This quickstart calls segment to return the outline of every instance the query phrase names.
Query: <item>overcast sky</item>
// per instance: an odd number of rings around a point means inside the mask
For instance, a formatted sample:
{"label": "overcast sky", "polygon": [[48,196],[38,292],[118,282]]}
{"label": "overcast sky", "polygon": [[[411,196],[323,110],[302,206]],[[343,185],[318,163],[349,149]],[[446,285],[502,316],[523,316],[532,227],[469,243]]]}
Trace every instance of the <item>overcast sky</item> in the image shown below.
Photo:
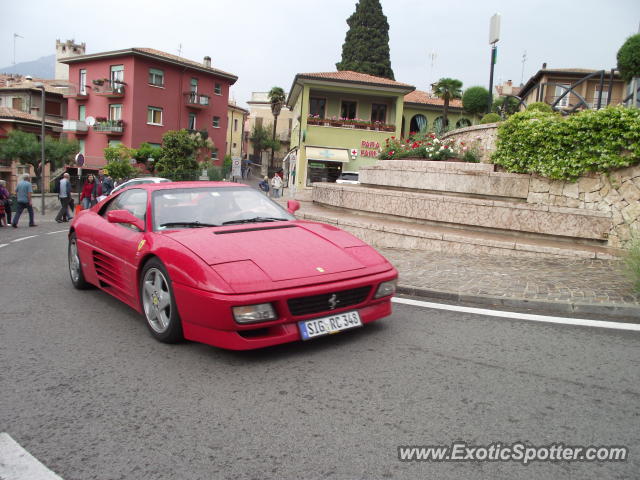
{"label": "overcast sky", "polygon": [[[87,44],[87,54],[133,47],[150,47],[178,55],[200,62],[206,54],[211,56],[213,66],[237,75],[239,79],[232,89],[231,97],[243,105],[254,91],[266,91],[276,84],[288,91],[296,73],[335,71],[335,63],[339,61],[347,27],[346,20],[354,11],[356,0],[192,0],[188,1],[146,0],[110,1],[48,0],[14,1],[2,1],[0,21],[0,65],[7,66],[13,63],[13,32],[22,35],[16,41],[16,63],[30,61],[55,52],[55,39],[74,39]],[[392,66],[397,80],[424,90],[441,76],[462,79],[465,88],[475,85],[488,87],[490,50],[488,39],[490,17],[497,11],[502,17],[494,84],[511,79],[517,85],[522,79],[522,57],[525,50],[524,82],[546,62],[549,67],[611,68],[616,66],[616,52],[627,37],[638,32],[640,17],[640,0],[460,0],[456,1],[406,0],[380,0],[388,20]]]}

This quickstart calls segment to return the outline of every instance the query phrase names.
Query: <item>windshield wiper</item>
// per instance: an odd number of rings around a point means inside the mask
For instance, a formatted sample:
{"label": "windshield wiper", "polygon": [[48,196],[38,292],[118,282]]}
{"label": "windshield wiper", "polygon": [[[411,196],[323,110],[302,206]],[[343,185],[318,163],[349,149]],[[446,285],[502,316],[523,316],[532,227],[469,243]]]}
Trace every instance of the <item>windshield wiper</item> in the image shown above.
{"label": "windshield wiper", "polygon": [[247,223],[273,222],[278,221],[285,221],[289,220],[285,218],[271,217],[254,217],[247,219],[242,219],[227,221],[222,223],[222,225],[242,224]]}
{"label": "windshield wiper", "polygon": [[221,225],[216,224],[206,223],[202,223],[198,221],[183,221],[179,222],[169,222],[161,224],[160,227],[177,227],[181,226],[194,228],[211,227],[216,227]]}

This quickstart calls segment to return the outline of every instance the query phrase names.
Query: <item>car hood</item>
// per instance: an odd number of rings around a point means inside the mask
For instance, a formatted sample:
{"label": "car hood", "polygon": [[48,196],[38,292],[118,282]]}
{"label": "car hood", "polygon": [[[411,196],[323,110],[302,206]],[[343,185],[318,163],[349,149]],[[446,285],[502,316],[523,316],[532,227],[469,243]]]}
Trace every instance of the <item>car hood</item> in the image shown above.
{"label": "car hood", "polygon": [[333,226],[300,221],[263,224],[253,224],[220,228],[204,228],[163,232],[200,257],[216,271],[236,292],[266,290],[276,287],[275,282],[282,288],[345,278],[345,271],[349,277],[369,274],[392,268],[377,252],[355,237]]}

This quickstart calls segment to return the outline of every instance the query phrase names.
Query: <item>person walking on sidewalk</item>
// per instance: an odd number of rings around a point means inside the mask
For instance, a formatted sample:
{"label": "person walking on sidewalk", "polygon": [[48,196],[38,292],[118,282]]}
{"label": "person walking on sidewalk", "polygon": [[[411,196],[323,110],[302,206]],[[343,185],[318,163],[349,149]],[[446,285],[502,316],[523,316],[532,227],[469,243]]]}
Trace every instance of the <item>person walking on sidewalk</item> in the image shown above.
{"label": "person walking on sidewalk", "polygon": [[269,189],[269,181],[268,176],[265,176],[261,182],[259,182],[258,186],[262,192],[263,191],[266,194],[264,195],[268,195]]}
{"label": "person walking on sidewalk", "polygon": [[272,196],[274,198],[280,198],[283,185],[283,182],[282,177],[280,177],[277,173],[271,178]]}
{"label": "person walking on sidewalk", "polygon": [[69,180],[70,176],[68,173],[64,173],[63,177],[60,181],[58,194],[61,207],[58,213],[55,218],[56,222],[60,223],[69,221],[68,212],[69,202],[71,198],[71,185]]}
{"label": "person walking on sidewalk", "polygon": [[96,187],[95,178],[91,173],[87,178],[87,179],[83,187],[80,199],[83,209],[88,209],[95,204],[96,196]]}
{"label": "person walking on sidewalk", "polygon": [[6,216],[6,220],[5,224],[7,225],[11,223],[11,218],[12,214],[11,205],[10,193],[6,188],[6,180],[0,180],[0,203],[3,203],[4,211]]}
{"label": "person walking on sidewalk", "polygon": [[17,208],[16,213],[13,218],[12,225],[13,228],[17,228],[20,217],[24,209],[27,209],[29,216],[29,226],[32,227],[38,226],[34,222],[34,213],[32,205],[32,196],[33,190],[29,174],[24,174],[21,181],[18,184],[16,188],[17,204]]}

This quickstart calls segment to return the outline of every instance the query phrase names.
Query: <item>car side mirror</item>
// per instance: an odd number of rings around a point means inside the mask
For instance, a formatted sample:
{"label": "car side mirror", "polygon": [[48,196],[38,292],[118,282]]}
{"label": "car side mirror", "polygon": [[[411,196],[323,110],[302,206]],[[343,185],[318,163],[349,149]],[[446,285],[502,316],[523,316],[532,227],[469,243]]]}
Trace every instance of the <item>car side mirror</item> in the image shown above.
{"label": "car side mirror", "polygon": [[300,209],[300,204],[298,201],[294,200],[288,200],[287,203],[287,208],[288,212],[292,213],[292,214],[296,212],[296,211]]}
{"label": "car side mirror", "polygon": [[140,219],[127,210],[112,210],[107,213],[107,219],[109,223],[125,224],[129,224],[137,227],[141,231],[145,231],[144,222]]}

